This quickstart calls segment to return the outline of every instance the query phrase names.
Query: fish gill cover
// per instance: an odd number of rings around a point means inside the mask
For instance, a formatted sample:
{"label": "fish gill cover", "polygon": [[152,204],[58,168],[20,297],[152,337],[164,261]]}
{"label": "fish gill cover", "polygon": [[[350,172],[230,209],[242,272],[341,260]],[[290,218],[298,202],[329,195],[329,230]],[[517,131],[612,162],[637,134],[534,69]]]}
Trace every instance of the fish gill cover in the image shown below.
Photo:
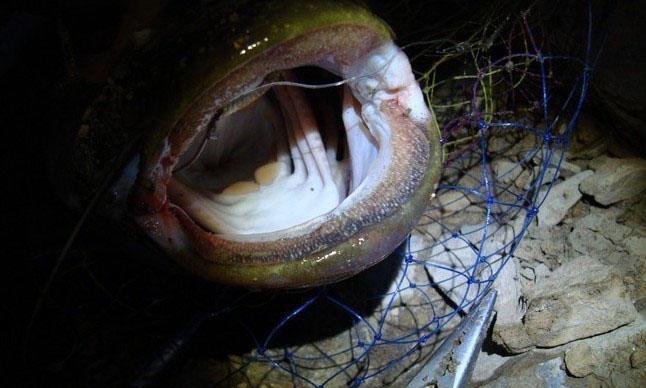
{"label": "fish gill cover", "polygon": [[[397,31],[408,18],[418,18],[430,9],[411,1],[397,5],[376,5],[378,10],[399,34],[399,44],[408,54],[428,103],[432,106],[443,135],[444,165],[441,181],[420,222],[405,243],[385,261],[351,279],[315,289],[286,292],[246,291],[200,283],[153,269],[126,257],[97,260],[101,253],[86,243],[71,251],[58,272],[41,310],[29,324],[28,342],[22,342],[27,369],[35,370],[31,382],[53,381],[80,386],[147,385],[190,386],[400,386],[409,380],[442,340],[479,299],[496,284],[496,279],[517,250],[529,225],[535,222],[559,169],[586,96],[594,53],[592,43],[592,7],[580,2],[569,17],[576,19],[572,31],[555,34],[547,20],[556,12],[541,4],[522,7],[505,3],[497,7],[472,9],[463,3],[442,23],[432,26],[416,20],[409,30]],[[553,40],[567,37],[582,42],[580,46]]]}

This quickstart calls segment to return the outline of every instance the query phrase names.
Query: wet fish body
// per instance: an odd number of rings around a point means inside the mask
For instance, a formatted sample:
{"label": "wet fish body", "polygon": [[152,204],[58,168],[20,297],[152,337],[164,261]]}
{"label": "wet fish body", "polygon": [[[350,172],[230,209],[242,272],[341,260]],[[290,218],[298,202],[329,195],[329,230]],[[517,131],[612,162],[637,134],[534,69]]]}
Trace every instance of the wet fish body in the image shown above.
{"label": "wet fish body", "polygon": [[[171,8],[147,30],[147,39],[124,54],[111,79],[77,119],[65,124],[74,131],[67,145],[73,151],[58,154],[57,163],[65,173],[65,192],[72,186],[74,202],[84,204],[119,160],[123,167],[112,182],[102,210],[116,221],[140,231],[189,271],[213,281],[253,288],[291,288],[317,285],[344,279],[380,261],[397,247],[416,223],[427,204],[439,175],[441,152],[438,129],[418,87],[405,54],[393,43],[390,28],[363,8],[349,2],[328,1],[298,2],[273,2],[245,8],[244,2],[226,11],[205,4],[201,10]],[[313,102],[312,93],[290,85],[262,86],[277,81],[300,82],[304,67],[320,69],[322,80],[332,75],[348,81],[326,109]]]}

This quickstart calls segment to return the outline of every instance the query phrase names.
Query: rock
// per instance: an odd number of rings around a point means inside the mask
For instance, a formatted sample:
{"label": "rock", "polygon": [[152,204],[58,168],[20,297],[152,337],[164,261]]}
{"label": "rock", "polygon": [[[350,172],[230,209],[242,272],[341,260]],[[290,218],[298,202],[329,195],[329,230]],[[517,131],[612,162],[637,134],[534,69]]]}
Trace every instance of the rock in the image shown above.
{"label": "rock", "polygon": [[630,355],[630,359],[631,367],[635,369],[639,369],[646,368],[646,348],[638,348]]}
{"label": "rock", "polygon": [[471,380],[472,383],[479,383],[484,382],[494,377],[499,370],[513,357],[507,357],[494,353],[489,353],[481,351],[478,356],[472,375]]}
{"label": "rock", "polygon": [[586,118],[582,118],[579,122],[575,130],[571,140],[571,144],[568,151],[569,156],[568,159],[591,159],[603,154],[608,150],[608,131],[604,128],[602,128],[595,122]]}
{"label": "rock", "polygon": [[[442,236],[439,240],[440,242],[434,245],[430,249],[430,254],[426,254],[425,265],[425,272],[419,276],[426,279],[425,284],[431,280],[457,305],[462,304],[464,300],[471,300],[475,298],[480,290],[480,285],[474,284],[475,285],[468,284],[466,275],[457,275],[466,273],[468,268],[477,260],[477,254],[468,243],[464,241],[462,236],[454,237],[451,234]],[[416,278],[415,281],[424,284]]]}
{"label": "rock", "polygon": [[626,251],[633,252],[638,252],[642,243],[638,236],[627,237],[632,233],[633,229],[625,225],[620,224],[616,221],[621,212],[621,209],[613,208],[603,209],[591,207],[589,214],[579,219],[573,221],[574,229],[566,236],[571,246],[578,253],[598,258],[604,262],[615,264],[622,260],[627,255]]}
{"label": "rock", "polygon": [[[628,387],[641,388],[646,380],[646,365],[637,363],[634,368],[631,363],[631,357],[640,358],[639,354],[631,356],[641,349],[646,349],[646,321],[640,315],[634,322],[612,331],[578,341],[574,343],[550,348],[535,348],[522,354],[508,357],[494,354],[481,353],[479,357],[485,356],[482,366],[477,364],[482,361],[478,358],[470,386],[477,387],[571,387]],[[567,368],[567,360],[561,364],[561,359],[574,345],[589,347],[596,360],[593,373],[583,377],[574,377]],[[492,370],[483,370],[490,366]]]}
{"label": "rock", "polygon": [[624,225],[618,224],[616,220],[620,214],[621,210],[616,208],[603,209],[592,207],[591,206],[589,214],[588,214],[573,223],[577,226],[581,226],[599,233],[616,244],[620,242],[631,233],[632,229]]}
{"label": "rock", "polygon": [[523,267],[519,272],[522,278],[529,281],[533,283],[534,282],[536,281],[536,274],[533,268],[527,267]]}
{"label": "rock", "polygon": [[538,380],[542,383],[542,386],[549,387],[559,386],[563,386],[566,378],[565,374],[562,368],[561,369],[562,362],[560,358],[555,358],[537,365],[536,368],[536,373]]}
{"label": "rock", "polygon": [[151,36],[153,32],[151,29],[142,29],[133,32],[132,36],[135,46],[139,48],[143,46],[149,41]]}
{"label": "rock", "polygon": [[[514,256],[520,259],[524,262],[531,263],[543,262],[543,258],[544,256],[540,250],[540,246],[541,240],[537,239],[535,235],[528,231],[522,241],[516,249],[514,253]],[[530,230],[532,229],[531,225],[529,229]]]}
{"label": "rock", "polygon": [[[548,168],[544,166],[541,156],[535,156],[534,161],[537,165],[531,169],[519,162],[513,162],[506,160],[494,160],[492,163],[492,169],[497,178],[498,183],[508,184],[513,182],[517,188],[526,190],[533,186],[544,186],[561,177],[569,178],[576,174],[581,172],[581,167],[560,158],[560,154],[554,153],[549,163]],[[540,176],[542,182],[536,182]],[[543,174],[541,178],[540,174]]]}
{"label": "rock", "polygon": [[580,254],[587,255],[597,258],[607,257],[612,252],[616,250],[616,246],[607,238],[600,233],[591,229],[587,228],[583,225],[577,224],[567,238],[574,250]]}
{"label": "rock", "polygon": [[[517,188],[527,190],[530,185],[535,185],[540,173],[543,172],[543,166],[540,164],[532,169],[519,162],[513,162],[503,159],[493,161],[491,165],[497,184],[509,185],[513,184]],[[543,185],[550,183],[554,179],[558,178],[560,174],[555,165],[545,168],[541,183]]]}
{"label": "rock", "polygon": [[519,154],[523,154],[540,145],[536,135],[522,131],[505,131],[503,132],[499,132],[492,136],[491,136],[487,145],[487,151],[496,157],[518,157]]}
{"label": "rock", "polygon": [[499,183],[505,183],[505,184],[513,182],[522,174],[524,170],[521,164],[513,162],[503,159],[494,160],[491,164],[492,170],[495,175],[496,179]]}
{"label": "rock", "polygon": [[646,237],[640,236],[630,236],[624,240],[624,244],[630,254],[639,257],[646,257]]}
{"label": "rock", "polygon": [[537,263],[530,266],[525,266],[520,269],[519,272],[522,288],[523,289],[527,289],[532,287],[538,281],[550,276],[551,274],[549,267],[542,263]]}
{"label": "rock", "polygon": [[504,325],[495,325],[492,332],[492,340],[496,343],[504,348],[508,352],[512,354],[519,354],[528,351],[534,347],[534,341],[529,336],[524,326],[520,323],[509,323]]}
{"label": "rock", "polygon": [[541,347],[552,347],[613,330],[634,321],[637,314],[623,282],[610,266],[602,265],[596,260],[584,256],[566,263],[554,271],[550,277],[538,282],[528,293],[528,307],[524,319],[525,328],[533,343]]}
{"label": "rock", "polygon": [[[575,205],[580,199],[583,196],[579,190],[579,184],[594,174],[591,170],[587,170],[577,174],[566,180],[553,186],[547,194],[546,198],[539,210],[538,217],[538,223],[539,227],[554,226],[561,222],[571,207]],[[541,196],[545,195],[544,191]]]}
{"label": "rock", "polygon": [[[464,225],[460,227],[461,238],[466,238],[468,242],[480,249],[480,244],[482,244],[480,256],[504,255],[503,252],[516,237],[521,229],[522,219],[516,219],[509,223],[502,225],[492,221],[491,219],[485,229],[484,224],[470,225]],[[491,264],[494,262],[493,257],[486,260]],[[483,245],[483,239],[486,234],[486,238]]]}
{"label": "rock", "polygon": [[[558,179],[560,175],[560,171],[555,167],[548,167],[544,168],[544,170],[542,166],[537,166],[533,169],[535,170],[534,176],[538,177],[542,173],[543,175],[540,183],[543,186],[550,185],[554,181]],[[535,183],[537,182],[532,182]]]}
{"label": "rock", "polygon": [[596,201],[603,205],[609,205],[638,195],[646,189],[646,160],[638,158],[634,158],[620,159],[603,156],[596,159],[593,164],[593,168],[596,167],[595,173],[583,181],[580,186],[580,190],[585,194],[593,196]]}
{"label": "rock", "polygon": [[607,131],[599,125],[596,121],[589,117],[581,117],[574,131],[572,142],[573,147],[580,145],[584,148],[602,139],[605,139]]}
{"label": "rock", "polygon": [[550,228],[549,238],[544,238],[539,241],[539,252],[543,254],[546,257],[555,258],[556,261],[560,262],[562,257],[566,254],[569,248],[565,230],[560,227],[557,226]]}
{"label": "rock", "polygon": [[[412,272],[406,276],[410,281],[419,284],[428,284],[430,279],[454,302],[459,305],[475,298],[485,285],[478,282],[469,283],[466,274],[473,272],[473,266],[480,258],[488,263],[479,264],[480,269],[477,273],[478,280],[489,280],[498,270],[503,263],[501,258],[507,254],[503,251],[507,250],[517,234],[518,226],[491,224],[486,227],[482,225],[463,225],[455,234],[451,233],[435,236],[425,232],[419,226],[412,235],[410,248],[413,255],[419,263],[425,263],[421,270]],[[514,276],[517,282],[517,275],[514,268]]]}
{"label": "rock", "polygon": [[569,177],[582,171],[581,167],[573,163],[568,162],[565,159],[561,161],[559,166],[560,170],[562,176]]}
{"label": "rock", "polygon": [[547,388],[568,386],[566,384],[568,377],[565,372],[561,367],[562,361],[560,357],[556,357],[545,361],[541,361],[540,356],[534,356],[513,364],[509,367],[507,372],[494,380],[486,384],[480,386],[490,388],[527,387],[543,387]]}
{"label": "rock", "polygon": [[459,190],[448,190],[444,191],[436,197],[435,205],[441,208],[443,212],[447,213],[451,213],[462,210],[469,206],[471,202],[468,196],[463,192]]}
{"label": "rock", "polygon": [[579,377],[585,377],[593,372],[597,364],[597,360],[590,346],[583,343],[579,343],[567,351],[564,358],[566,367],[568,371],[572,376]]}
{"label": "rock", "polygon": [[617,222],[623,224],[627,226],[631,226],[640,228],[646,225],[646,196],[642,196],[642,198],[635,202],[630,204],[617,218]]}
{"label": "rock", "polygon": [[460,178],[457,183],[456,187],[463,189],[476,189],[482,186],[483,184],[484,175],[481,162],[467,170]]}
{"label": "rock", "polygon": [[494,288],[498,290],[498,295],[494,308],[496,312],[495,324],[492,330],[492,340],[503,347],[508,351],[512,353],[520,353],[528,350],[534,345],[527,334],[523,325],[522,320],[524,313],[521,301],[522,297],[517,264],[514,259],[510,259],[499,273],[494,284]]}

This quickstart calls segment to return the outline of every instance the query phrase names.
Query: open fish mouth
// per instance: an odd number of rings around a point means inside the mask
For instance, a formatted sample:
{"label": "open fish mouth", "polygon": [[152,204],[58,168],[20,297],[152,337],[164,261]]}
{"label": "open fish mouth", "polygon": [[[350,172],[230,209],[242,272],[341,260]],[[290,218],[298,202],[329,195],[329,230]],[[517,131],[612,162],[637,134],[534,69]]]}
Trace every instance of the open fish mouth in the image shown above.
{"label": "open fish mouth", "polygon": [[[421,183],[430,154],[427,137],[415,125],[428,122],[429,114],[403,53],[391,44],[371,52],[369,58],[359,62],[361,71],[372,72],[369,76],[350,83],[341,93],[336,90],[311,96],[297,86],[277,86],[260,89],[225,106],[221,115],[193,140],[187,151],[181,155],[168,186],[168,198],[205,230],[228,240],[275,240],[311,234],[325,223],[334,222],[371,204],[371,208],[356,218],[356,222],[375,217],[376,213],[385,215]],[[281,71],[268,79],[284,79],[296,85],[297,78],[291,72]],[[393,192],[393,198],[387,198],[387,192]],[[388,191],[386,184],[396,185]]]}
{"label": "open fish mouth", "polygon": [[[212,281],[253,288],[293,288],[320,285],[345,279],[376,263],[394,251],[412,229],[428,203],[439,176],[441,156],[439,132],[404,52],[393,43],[388,27],[364,9],[351,4],[322,1],[283,9],[281,19],[257,28],[254,24],[229,46],[230,54],[186,65],[189,73],[172,78],[178,92],[158,97],[172,105],[171,113],[145,121],[149,125],[163,124],[146,137],[145,144],[119,185],[126,181],[130,213],[138,227],[186,269]],[[297,85],[340,81],[341,87],[312,90]]]}
{"label": "open fish mouth", "polygon": [[[272,233],[271,238],[275,239],[294,234],[306,234],[327,220],[333,211],[343,212],[356,205],[369,194],[366,187],[375,187],[380,176],[379,171],[385,172],[392,156],[391,129],[379,116],[372,115],[379,125],[368,129],[361,116],[361,105],[347,86],[342,93],[309,93],[295,86],[275,86],[266,93],[256,96],[254,101],[233,102],[231,108],[237,110],[221,115],[208,131],[204,132],[182,157],[168,187],[170,200],[182,208],[192,219],[206,230],[234,240],[236,235],[244,235]],[[282,78],[294,83],[298,78],[282,72]],[[235,105],[247,103],[243,108]]]}

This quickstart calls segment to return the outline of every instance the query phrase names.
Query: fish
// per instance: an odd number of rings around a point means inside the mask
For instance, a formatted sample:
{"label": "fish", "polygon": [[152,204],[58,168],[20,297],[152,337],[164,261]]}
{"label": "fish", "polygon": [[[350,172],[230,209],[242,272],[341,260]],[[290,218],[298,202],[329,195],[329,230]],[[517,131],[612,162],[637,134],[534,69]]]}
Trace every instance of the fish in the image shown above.
{"label": "fish", "polygon": [[442,155],[439,130],[432,111],[425,101],[405,52],[395,44],[392,29],[362,5],[351,1],[319,0],[215,3],[205,2],[189,7],[171,3],[145,28],[137,31],[135,42],[121,53],[106,83],[64,122],[61,151],[55,157],[58,170],[56,184],[68,203],[77,207],[87,206],[96,191],[105,189],[98,211],[121,226],[130,236],[143,236],[190,273],[216,283],[255,289],[288,289],[318,286],[346,279],[376,264],[393,252],[413,229],[432,197],[440,175]]}

